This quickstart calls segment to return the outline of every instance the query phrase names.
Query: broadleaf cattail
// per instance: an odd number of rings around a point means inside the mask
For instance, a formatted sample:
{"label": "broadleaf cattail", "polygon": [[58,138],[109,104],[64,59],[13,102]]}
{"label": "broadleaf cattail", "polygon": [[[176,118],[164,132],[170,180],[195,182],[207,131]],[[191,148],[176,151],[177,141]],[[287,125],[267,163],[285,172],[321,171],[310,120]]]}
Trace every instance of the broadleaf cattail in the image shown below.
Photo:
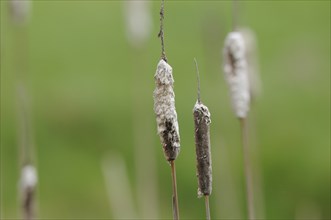
{"label": "broadleaf cattail", "polygon": [[154,76],[156,87],[154,91],[154,109],[156,116],[157,125],[157,129],[166,159],[169,161],[172,161],[176,159],[180,151],[180,140],[176,109],[175,108],[175,94],[173,89],[173,85],[174,81],[172,73],[172,67],[162,59],[158,63],[156,72]]}
{"label": "broadleaf cattail", "polygon": [[34,215],[34,199],[37,182],[37,172],[34,166],[29,164],[24,166],[23,167],[21,171],[20,188],[20,189],[23,213],[23,219],[28,220],[33,219]]}
{"label": "broadleaf cattail", "polygon": [[232,101],[233,109],[237,118],[245,118],[247,115],[249,110],[250,100],[249,82],[248,77],[247,63],[245,55],[245,43],[241,33],[237,32],[230,32],[227,36],[225,41],[224,54],[224,69],[226,80],[228,84],[230,90],[230,94]]}

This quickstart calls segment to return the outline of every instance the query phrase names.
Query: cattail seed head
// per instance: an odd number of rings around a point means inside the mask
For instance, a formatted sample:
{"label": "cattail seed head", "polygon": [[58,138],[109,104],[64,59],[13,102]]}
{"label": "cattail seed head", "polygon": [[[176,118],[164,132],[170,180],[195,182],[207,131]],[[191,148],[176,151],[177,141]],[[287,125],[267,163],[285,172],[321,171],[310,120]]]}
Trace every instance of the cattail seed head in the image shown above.
{"label": "cattail seed head", "polygon": [[32,219],[33,217],[33,203],[34,193],[36,188],[37,182],[37,172],[34,166],[30,165],[26,165],[22,168],[21,175],[20,183],[21,199],[24,218],[25,219]]}
{"label": "cattail seed head", "polygon": [[158,134],[159,134],[165,157],[169,161],[175,160],[179,153],[180,149],[180,140],[176,109],[175,108],[175,95],[173,89],[173,85],[174,81],[172,73],[172,67],[168,63],[161,59],[158,64],[156,72],[154,76],[156,87],[154,91],[154,110],[156,115],[157,127]]}
{"label": "cattail seed head", "polygon": [[150,10],[150,3],[151,2],[147,1],[133,0],[135,1],[124,1],[125,7],[125,11],[126,27],[127,37],[129,42],[132,46],[139,47],[143,46],[149,38],[151,32],[152,22]]}
{"label": "cattail seed head", "polygon": [[247,115],[249,110],[250,100],[249,82],[248,77],[247,62],[245,56],[245,45],[244,40],[240,32],[230,32],[227,36],[225,41],[224,54],[224,61],[225,59],[224,67],[225,77],[229,86],[232,103],[235,114],[238,118],[245,118]]}
{"label": "cattail seed head", "polygon": [[195,127],[195,136],[196,152],[197,166],[198,188],[198,196],[199,198],[203,196],[210,195],[212,191],[212,175],[210,141],[210,137],[209,126],[211,122],[210,113],[207,106],[203,105],[200,101],[197,101],[194,107],[193,112]]}
{"label": "cattail seed head", "polygon": [[36,187],[37,181],[37,173],[35,167],[31,165],[26,165],[22,168],[21,175],[21,181],[20,183],[22,191],[24,191],[27,189],[33,189]]}
{"label": "cattail seed head", "polygon": [[15,22],[17,24],[23,24],[27,22],[29,18],[30,8],[30,0],[11,0],[9,1],[10,13],[11,17],[14,23]]}

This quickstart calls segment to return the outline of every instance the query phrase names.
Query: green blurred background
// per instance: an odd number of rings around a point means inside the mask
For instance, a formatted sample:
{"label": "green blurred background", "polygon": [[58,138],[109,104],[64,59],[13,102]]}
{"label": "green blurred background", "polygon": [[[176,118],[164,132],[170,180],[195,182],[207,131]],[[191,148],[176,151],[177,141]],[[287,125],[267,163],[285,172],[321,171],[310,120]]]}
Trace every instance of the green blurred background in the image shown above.
{"label": "green blurred background", "polygon": [[[85,218],[89,219],[106,218],[172,218],[170,166],[165,161],[156,128],[153,106],[154,73],[160,56],[160,41],[158,37],[160,1],[148,1],[151,24],[151,28],[146,39],[133,45],[127,35],[125,1],[32,1],[31,17],[27,27],[28,60],[25,81],[29,94],[32,126],[31,135],[39,178],[37,194],[38,218]],[[244,1],[238,3],[239,25],[253,30],[256,34],[259,54],[260,72],[263,90],[261,96],[253,105],[250,116],[250,141],[254,163],[254,180],[257,217],[261,219],[330,219],[330,1]],[[246,217],[245,198],[239,125],[233,114],[222,69],[222,49],[225,36],[232,28],[232,1],[195,1],[166,1],[165,12],[165,41],[168,60],[173,69],[175,81],[176,102],[181,138],[181,153],[176,161],[180,214],[183,219],[200,219],[205,217],[203,199],[197,199],[197,180],[195,174],[195,154],[192,109],[196,99],[196,75],[192,58],[197,57],[200,67],[202,99],[212,113],[211,135],[213,170],[213,193],[210,198],[212,218],[241,219]],[[17,35],[23,36],[19,27],[13,25],[8,14],[8,1],[1,0],[1,205],[1,218],[19,218],[20,214],[17,189],[20,172],[16,85],[18,60]]]}

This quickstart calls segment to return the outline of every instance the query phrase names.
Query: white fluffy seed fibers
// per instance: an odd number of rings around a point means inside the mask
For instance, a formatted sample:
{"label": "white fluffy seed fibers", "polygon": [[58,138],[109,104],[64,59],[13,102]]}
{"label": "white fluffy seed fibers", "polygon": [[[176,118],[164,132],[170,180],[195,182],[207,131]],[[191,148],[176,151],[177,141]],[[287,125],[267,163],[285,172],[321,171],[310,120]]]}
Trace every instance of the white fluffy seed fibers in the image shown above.
{"label": "white fluffy seed fibers", "polygon": [[30,165],[27,165],[23,167],[21,173],[20,185],[21,189],[23,192],[29,190],[34,190],[35,186],[36,188],[37,180],[37,172],[34,166]]}
{"label": "white fluffy seed fibers", "polygon": [[30,0],[10,0],[9,3],[11,17],[13,21],[14,22],[18,24],[23,24],[27,22],[28,21],[31,8],[30,4]]}
{"label": "white fluffy seed fibers", "polygon": [[173,89],[173,85],[174,81],[172,73],[172,67],[162,59],[158,63],[156,72],[154,76],[156,87],[154,91],[154,110],[156,115],[157,127],[158,134],[159,134],[165,157],[169,161],[175,160],[179,153],[180,149],[180,140],[176,109],[175,108],[175,95]]}
{"label": "white fluffy seed fibers", "polygon": [[244,40],[240,32],[230,32],[227,36],[225,41],[224,54],[224,67],[225,77],[228,84],[230,90],[230,94],[232,101],[233,108],[235,115],[239,118],[245,118],[247,115],[249,110],[250,100],[249,82],[248,77],[247,62],[245,56],[245,45]]}

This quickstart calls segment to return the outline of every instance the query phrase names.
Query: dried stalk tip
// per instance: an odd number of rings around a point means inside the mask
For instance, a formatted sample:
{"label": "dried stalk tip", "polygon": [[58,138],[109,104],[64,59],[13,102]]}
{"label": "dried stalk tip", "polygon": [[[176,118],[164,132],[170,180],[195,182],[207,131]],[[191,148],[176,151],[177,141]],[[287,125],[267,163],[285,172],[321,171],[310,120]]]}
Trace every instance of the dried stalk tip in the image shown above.
{"label": "dried stalk tip", "polygon": [[207,106],[203,105],[201,102],[197,101],[194,107],[193,112],[195,127],[195,136],[196,152],[197,166],[198,188],[198,196],[199,198],[203,196],[210,195],[212,191],[212,169],[211,165],[212,163],[211,158],[210,141],[210,137],[209,126],[211,122],[210,113]]}
{"label": "dried stalk tip", "polygon": [[248,114],[250,102],[250,96],[248,75],[247,62],[245,56],[245,45],[244,40],[240,32],[230,32],[226,38],[225,42],[224,53],[224,61],[225,59],[224,70],[226,79],[229,86],[232,103],[235,114],[238,118],[245,118]]}
{"label": "dried stalk tip", "polygon": [[173,85],[174,81],[172,73],[172,67],[162,59],[161,59],[158,64],[156,72],[154,76],[156,87],[154,91],[154,110],[156,115],[157,127],[158,134],[159,134],[165,157],[168,161],[172,161],[176,159],[179,153],[180,149],[180,140],[178,123],[177,118],[177,114],[175,108],[175,95],[173,89]]}

